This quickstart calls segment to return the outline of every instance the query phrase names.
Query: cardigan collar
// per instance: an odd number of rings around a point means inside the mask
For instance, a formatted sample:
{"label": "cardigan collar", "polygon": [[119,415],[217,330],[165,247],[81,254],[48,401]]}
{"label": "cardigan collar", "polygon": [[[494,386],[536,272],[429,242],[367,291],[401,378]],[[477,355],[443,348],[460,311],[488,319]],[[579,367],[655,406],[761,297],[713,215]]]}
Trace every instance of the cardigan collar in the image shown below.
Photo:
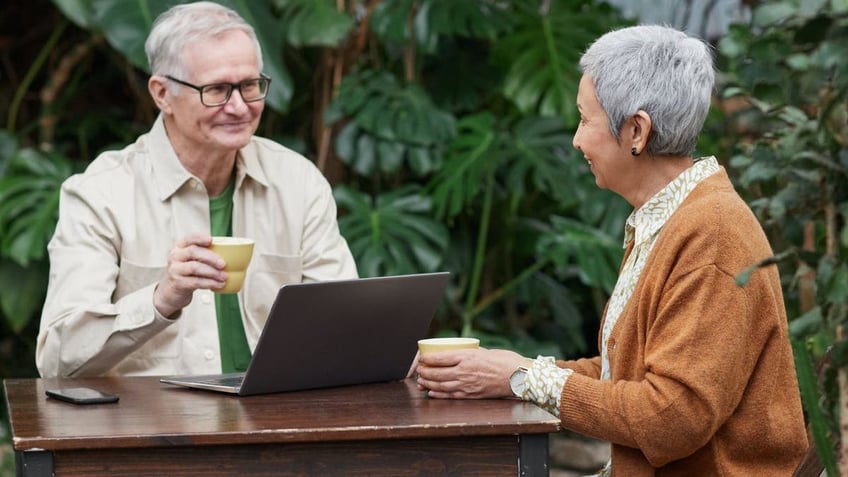
{"label": "cardigan collar", "polygon": [[652,197],[638,209],[634,210],[628,217],[626,221],[623,247],[626,249],[629,243],[635,241],[636,246],[640,245],[653,236],[657,234],[693,189],[702,181],[721,169],[715,156],[710,156],[697,159],[692,166],[688,168]]}

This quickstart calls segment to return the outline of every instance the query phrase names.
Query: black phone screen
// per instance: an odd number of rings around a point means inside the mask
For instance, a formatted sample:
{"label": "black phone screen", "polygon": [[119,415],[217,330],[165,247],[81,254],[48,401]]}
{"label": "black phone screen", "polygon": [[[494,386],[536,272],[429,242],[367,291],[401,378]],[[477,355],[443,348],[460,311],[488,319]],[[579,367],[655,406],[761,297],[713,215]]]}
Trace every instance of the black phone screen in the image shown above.
{"label": "black phone screen", "polygon": [[119,397],[117,395],[105,393],[91,388],[83,387],[68,388],[50,389],[46,390],[46,395],[49,397],[78,404],[114,403],[118,401]]}

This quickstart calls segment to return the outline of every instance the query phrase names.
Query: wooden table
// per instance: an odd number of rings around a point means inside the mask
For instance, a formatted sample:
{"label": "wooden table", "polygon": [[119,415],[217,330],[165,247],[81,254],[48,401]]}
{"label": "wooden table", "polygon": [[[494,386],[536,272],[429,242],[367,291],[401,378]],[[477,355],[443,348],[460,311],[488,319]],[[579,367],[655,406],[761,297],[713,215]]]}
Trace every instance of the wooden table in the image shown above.
{"label": "wooden table", "polygon": [[[548,433],[559,431],[559,419],[533,405],[513,400],[440,400],[427,398],[411,380],[318,390],[240,397],[161,384],[153,377],[125,378],[43,379],[10,379],[4,381],[18,476],[166,475],[191,476],[250,475],[442,476],[548,475]],[[120,395],[119,403],[77,406],[45,397],[45,388],[85,386]]]}

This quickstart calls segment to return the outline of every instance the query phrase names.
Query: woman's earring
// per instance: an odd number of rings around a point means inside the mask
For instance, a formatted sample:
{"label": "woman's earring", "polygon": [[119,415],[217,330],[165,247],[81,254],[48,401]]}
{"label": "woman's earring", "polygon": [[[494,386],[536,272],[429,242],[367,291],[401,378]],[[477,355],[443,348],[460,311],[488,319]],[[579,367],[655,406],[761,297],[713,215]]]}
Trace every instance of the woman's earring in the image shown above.
{"label": "woman's earring", "polygon": [[633,156],[637,156],[641,153],[638,152],[636,147],[632,147],[631,151],[631,155]]}

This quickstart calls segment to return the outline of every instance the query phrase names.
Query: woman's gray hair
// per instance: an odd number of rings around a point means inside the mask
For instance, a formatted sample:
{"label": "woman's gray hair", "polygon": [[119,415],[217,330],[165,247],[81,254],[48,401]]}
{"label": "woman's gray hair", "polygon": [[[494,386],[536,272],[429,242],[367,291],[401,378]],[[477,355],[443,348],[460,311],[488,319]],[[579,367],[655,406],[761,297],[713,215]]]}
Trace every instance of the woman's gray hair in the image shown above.
{"label": "woman's gray hair", "polygon": [[240,15],[231,9],[210,1],[203,1],[174,6],[157,17],[145,42],[145,50],[152,75],[164,75],[168,74],[184,79],[186,73],[182,56],[184,47],[194,41],[212,38],[226,32],[235,30],[245,32],[255,45],[260,72],[263,66],[261,48],[254,30]]}
{"label": "woman's gray hair", "polygon": [[710,106],[715,79],[711,47],[701,40],[669,27],[653,25],[640,25],[612,31],[598,38],[581,57],[579,64],[581,71],[589,76],[595,88],[598,102],[606,113],[613,136],[618,139],[623,123],[640,110],[647,112],[652,121],[652,134],[647,146],[648,154],[655,155],[688,156],[693,153]]}

